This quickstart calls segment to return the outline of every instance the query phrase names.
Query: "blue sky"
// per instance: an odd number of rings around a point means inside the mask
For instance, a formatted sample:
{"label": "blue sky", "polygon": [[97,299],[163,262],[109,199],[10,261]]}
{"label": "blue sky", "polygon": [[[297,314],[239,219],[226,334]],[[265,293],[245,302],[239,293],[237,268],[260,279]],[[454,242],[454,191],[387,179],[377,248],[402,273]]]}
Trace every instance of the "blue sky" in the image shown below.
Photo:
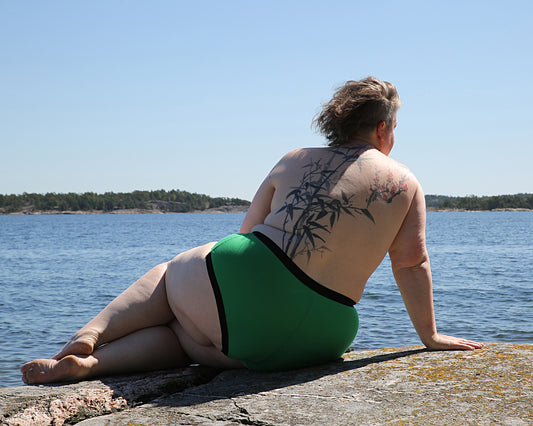
{"label": "blue sky", "polygon": [[251,199],[258,185],[280,156],[296,147],[324,145],[324,140],[309,127],[320,106],[344,81],[373,75],[396,84],[404,105],[398,115],[396,144],[391,156],[411,168],[428,194],[465,195],[489,195],[533,192],[533,84],[531,76],[533,68],[533,4],[530,0],[510,1],[289,1],[100,1],[46,1],[0,1],[0,194],[31,192],[128,192],[133,190],[178,189],[212,195]]}

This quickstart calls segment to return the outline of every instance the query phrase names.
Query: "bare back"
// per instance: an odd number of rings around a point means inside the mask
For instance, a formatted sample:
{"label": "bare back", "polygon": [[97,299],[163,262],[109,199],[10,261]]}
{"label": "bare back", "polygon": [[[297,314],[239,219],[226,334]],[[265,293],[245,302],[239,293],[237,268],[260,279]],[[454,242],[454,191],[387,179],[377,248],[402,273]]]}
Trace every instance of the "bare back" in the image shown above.
{"label": "bare back", "polygon": [[[280,246],[289,257],[309,275],[320,283],[357,301],[361,298],[366,282],[385,256],[400,229],[409,209],[418,184],[408,169],[368,145],[350,147],[309,148],[292,151],[281,159],[268,176],[253,201],[250,214],[257,217],[253,229],[264,233]],[[261,209],[265,219],[261,220]]]}

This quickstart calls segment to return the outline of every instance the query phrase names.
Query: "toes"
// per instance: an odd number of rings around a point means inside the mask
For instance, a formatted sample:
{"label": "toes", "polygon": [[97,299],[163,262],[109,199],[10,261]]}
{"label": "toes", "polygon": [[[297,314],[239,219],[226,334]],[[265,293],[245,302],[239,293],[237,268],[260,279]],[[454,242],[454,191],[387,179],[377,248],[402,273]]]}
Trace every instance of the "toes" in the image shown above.
{"label": "toes", "polygon": [[22,377],[22,381],[27,384],[42,383],[47,381],[51,377],[55,366],[57,365],[57,361],[50,360],[44,359],[38,359],[25,364],[21,367]]}
{"label": "toes", "polygon": [[26,374],[24,373],[22,373],[22,379],[23,383],[28,384],[28,380]]}
{"label": "toes", "polygon": [[35,368],[35,362],[31,362],[25,363],[21,368],[20,370],[22,374],[22,381],[26,384],[30,383],[31,379],[31,378],[34,374]]}
{"label": "toes", "polygon": [[20,370],[23,374],[28,371],[28,370],[32,368],[32,366],[33,362],[26,362],[28,363],[23,364]]}

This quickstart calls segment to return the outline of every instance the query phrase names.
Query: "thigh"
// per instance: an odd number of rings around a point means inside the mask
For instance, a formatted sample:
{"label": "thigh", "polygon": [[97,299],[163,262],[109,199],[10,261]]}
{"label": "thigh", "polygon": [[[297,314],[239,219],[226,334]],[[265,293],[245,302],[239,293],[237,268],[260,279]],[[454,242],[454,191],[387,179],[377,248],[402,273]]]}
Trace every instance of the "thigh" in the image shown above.
{"label": "thigh", "polygon": [[180,254],[169,262],[165,278],[168,302],[182,329],[193,341],[202,346],[214,346],[220,351],[222,347],[221,332],[216,301],[206,267],[205,258],[215,243],[210,243]]}
{"label": "thigh", "polygon": [[181,347],[187,356],[195,363],[207,366],[226,369],[243,368],[242,363],[237,360],[230,358],[225,355],[216,347],[212,345],[205,346],[200,344],[191,337],[176,320],[170,324],[170,328],[174,331],[180,343]]}

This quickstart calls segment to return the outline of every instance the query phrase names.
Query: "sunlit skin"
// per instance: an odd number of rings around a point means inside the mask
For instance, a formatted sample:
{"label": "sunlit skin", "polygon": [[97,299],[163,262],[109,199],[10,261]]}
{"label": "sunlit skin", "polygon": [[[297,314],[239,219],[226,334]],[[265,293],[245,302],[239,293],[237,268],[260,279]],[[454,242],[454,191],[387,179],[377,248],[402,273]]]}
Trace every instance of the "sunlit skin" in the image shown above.
{"label": "sunlit skin", "polygon": [[[242,363],[223,355],[220,326],[216,304],[204,260],[215,242],[179,254],[171,261],[155,267],[133,284],[73,336],[60,352],[50,359],[37,359],[22,365],[22,380],[29,384],[76,380],[92,377],[180,367],[195,363],[224,368],[241,368]],[[415,329],[424,345],[431,350],[473,350],[483,347],[482,343],[438,333],[435,321],[430,263],[425,244],[425,199],[419,183],[407,168],[388,157],[394,144],[394,126],[381,122],[366,137],[350,140],[345,149],[359,149],[361,154],[357,164],[347,167],[336,181],[332,183],[331,197],[341,194],[362,206],[369,200],[372,188],[385,188],[374,201],[367,205],[374,221],[362,216],[340,216],[330,230],[322,235],[325,249],[295,255],[293,261],[319,283],[357,301],[361,298],[366,282],[388,251],[397,284]],[[258,189],[241,227],[241,233],[258,229],[282,247],[284,234],[291,225],[279,211],[311,160],[318,164],[337,161],[331,148],[310,148],[291,151],[279,161]]]}

